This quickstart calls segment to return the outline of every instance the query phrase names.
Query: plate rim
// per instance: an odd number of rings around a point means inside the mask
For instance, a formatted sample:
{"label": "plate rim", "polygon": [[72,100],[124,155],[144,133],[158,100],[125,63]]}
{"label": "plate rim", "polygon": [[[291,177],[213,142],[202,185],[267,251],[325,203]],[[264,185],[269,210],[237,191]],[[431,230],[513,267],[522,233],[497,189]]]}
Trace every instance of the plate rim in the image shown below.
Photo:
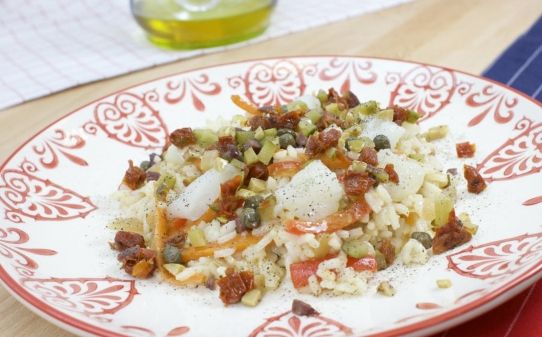
{"label": "plate rim", "polygon": [[[396,328],[367,335],[371,337],[414,335],[419,335],[430,332],[435,333],[477,317],[506,301],[535,282],[542,277],[542,259],[515,278],[489,293],[473,301],[464,304],[441,314]],[[116,90],[82,105],[48,123],[10,152],[0,166],[0,172],[20,150],[52,126],[93,104],[109,97],[131,89],[170,77],[205,70],[210,70],[226,66],[265,61],[292,59],[323,58],[352,58],[368,60],[380,60],[413,65],[427,66],[455,72],[488,82],[512,92],[522,97],[542,109],[542,103],[515,88],[487,77],[448,67],[437,65],[430,63],[384,57],[357,55],[317,54],[313,55],[288,55],[247,59],[193,68],[167,74],[144,81]],[[4,267],[0,265],[0,284],[20,303],[45,320],[67,331],[80,334],[110,337],[128,337],[128,335],[116,332],[85,322],[46,304],[26,290],[8,274]],[[472,310],[476,311],[471,316],[467,313]]]}

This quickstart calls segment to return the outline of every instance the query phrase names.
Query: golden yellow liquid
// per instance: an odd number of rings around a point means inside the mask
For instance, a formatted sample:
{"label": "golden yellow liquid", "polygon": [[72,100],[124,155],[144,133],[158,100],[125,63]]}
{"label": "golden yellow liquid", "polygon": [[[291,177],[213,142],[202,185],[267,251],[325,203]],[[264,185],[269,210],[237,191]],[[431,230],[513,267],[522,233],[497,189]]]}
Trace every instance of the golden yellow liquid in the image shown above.
{"label": "golden yellow liquid", "polygon": [[200,12],[192,12],[185,9],[173,0],[149,0],[147,1],[132,2],[132,11],[139,25],[144,28],[151,42],[162,47],[172,49],[190,49],[222,45],[237,42],[251,38],[260,34],[267,28],[270,16],[277,0],[223,0],[214,8]]}

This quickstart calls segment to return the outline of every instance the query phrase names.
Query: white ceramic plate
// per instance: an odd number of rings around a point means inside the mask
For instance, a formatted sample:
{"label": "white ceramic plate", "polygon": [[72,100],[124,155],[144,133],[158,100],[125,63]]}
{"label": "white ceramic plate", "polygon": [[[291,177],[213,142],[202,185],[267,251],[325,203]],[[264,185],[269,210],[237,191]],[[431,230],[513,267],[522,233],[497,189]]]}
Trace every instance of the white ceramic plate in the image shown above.
{"label": "white ceramic plate", "polygon": [[[46,128],[23,145],[2,164],[0,180],[0,261],[0,276],[6,288],[23,303],[46,319],[80,335],[123,336],[186,336],[233,337],[294,336],[315,337],[353,335],[392,336],[431,333],[464,321],[492,308],[525,288],[539,277],[542,266],[542,178],[542,106],[524,95],[495,82],[445,68],[399,61],[369,58],[324,56],[258,60],[195,70],[152,81],[114,93],[76,110]],[[373,293],[362,297],[315,297],[299,295],[286,286],[266,296],[254,310],[239,306],[224,307],[216,294],[204,289],[177,289],[158,280],[135,281],[120,270],[107,243],[115,234],[104,227],[112,214],[105,199],[118,185],[129,159],[142,160],[152,151],[160,151],[169,130],[184,126],[201,126],[218,116],[226,117],[239,112],[230,102],[230,95],[239,94],[257,105],[286,102],[302,94],[329,87],[351,89],[361,100],[376,99],[387,105],[396,104],[423,112],[422,127],[449,123],[454,140],[476,142],[476,157],[466,162],[476,165],[490,185],[478,198],[462,192],[459,210],[468,212],[481,229],[469,244],[432,259],[427,265],[408,269],[398,267],[382,272],[379,278],[390,279],[397,289],[396,297],[388,298]],[[322,314],[314,317],[299,317],[288,312],[294,296],[312,304]],[[436,288],[435,279],[449,278],[454,286],[445,290]]]}

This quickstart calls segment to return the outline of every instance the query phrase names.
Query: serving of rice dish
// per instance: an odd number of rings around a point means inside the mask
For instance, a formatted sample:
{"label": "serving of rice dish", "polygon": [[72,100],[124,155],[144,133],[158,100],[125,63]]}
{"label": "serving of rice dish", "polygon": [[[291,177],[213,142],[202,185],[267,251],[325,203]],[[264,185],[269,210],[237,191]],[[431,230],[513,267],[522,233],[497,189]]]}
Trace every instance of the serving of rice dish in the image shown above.
{"label": "serving of rice dish", "polygon": [[[447,136],[447,126],[439,126],[422,131],[416,123],[420,114],[397,106],[382,108],[376,101],[360,102],[352,92],[339,93],[332,89],[301,97],[287,105],[256,107],[235,96],[231,100],[248,113],[203,129],[180,128],[172,132],[163,153],[152,155],[138,166],[131,162],[120,187],[114,195],[124,214],[108,225],[117,232],[110,245],[118,252],[118,259],[126,272],[137,278],[149,278],[157,271],[162,279],[180,286],[203,286],[219,292],[220,299],[228,305],[240,302],[248,306],[256,306],[266,292],[276,289],[284,282],[290,282],[298,291],[314,294],[362,294],[366,292],[368,281],[379,271],[395,263],[408,265],[425,264],[433,255],[445,252],[469,241],[477,229],[466,214],[455,214],[456,185],[464,182],[457,170],[445,168],[438,159],[433,141]],[[465,165],[463,174],[467,181],[469,192],[480,193],[486,185],[473,167]],[[384,283],[381,288],[385,294],[394,294]],[[473,152],[474,144],[468,144],[465,148]]]}

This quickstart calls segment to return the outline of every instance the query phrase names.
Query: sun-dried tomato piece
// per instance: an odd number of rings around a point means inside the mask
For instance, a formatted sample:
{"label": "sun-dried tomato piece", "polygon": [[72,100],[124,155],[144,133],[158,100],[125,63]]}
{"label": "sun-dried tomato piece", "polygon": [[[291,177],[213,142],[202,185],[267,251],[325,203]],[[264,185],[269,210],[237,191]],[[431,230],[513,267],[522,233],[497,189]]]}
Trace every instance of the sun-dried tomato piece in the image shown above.
{"label": "sun-dried tomato piece", "polygon": [[386,262],[387,266],[391,265],[395,259],[395,248],[389,240],[385,239],[381,241],[380,241],[378,245],[377,246],[378,250],[384,255]]}
{"label": "sun-dried tomato piece", "polygon": [[216,282],[219,287],[220,291],[219,297],[225,305],[234,304],[240,302],[243,295],[254,288],[254,277],[252,273],[247,271],[239,272],[234,272],[231,270],[226,271],[226,276],[222,277]]}
{"label": "sun-dried tomato piece", "polygon": [[318,130],[320,131],[325,129],[334,124],[342,128],[343,124],[342,120],[335,115],[329,112],[325,111],[324,111],[321,118],[320,119],[317,123],[316,125]]}
{"label": "sun-dried tomato piece", "polygon": [[304,316],[312,316],[317,315],[320,313],[319,312],[315,310],[312,306],[300,300],[294,299],[292,303],[292,311],[295,315]]}
{"label": "sun-dried tomato piece", "polygon": [[235,216],[235,210],[241,206],[243,202],[243,199],[237,197],[235,194],[242,182],[241,176],[235,176],[235,177],[221,184],[220,210],[220,214],[227,217],[229,219],[233,219]]}
{"label": "sun-dried tomato piece", "polygon": [[266,117],[262,116],[254,116],[249,119],[248,123],[252,130],[257,130],[260,126],[262,129],[266,129],[270,128],[271,123],[270,122]]}
{"label": "sun-dried tomato piece", "polygon": [[180,148],[182,148],[192,144],[195,144],[197,140],[191,128],[187,127],[188,128],[183,128],[177,129],[172,132],[169,137],[171,143]]}
{"label": "sun-dried tomato piece", "polygon": [[474,167],[468,165],[464,165],[464,176],[467,181],[468,192],[477,194],[481,193],[486,188],[486,184],[483,178],[482,177]]}
{"label": "sun-dried tomato piece", "polygon": [[349,91],[343,92],[341,97],[335,89],[331,88],[328,90],[327,103],[336,103],[341,111],[347,108],[352,108],[360,104],[359,100],[356,95]]}
{"label": "sun-dried tomato piece", "polygon": [[249,165],[245,166],[244,173],[245,178],[244,179],[244,184],[247,185],[250,181],[251,178],[255,178],[263,180],[267,180],[269,176],[269,174],[268,167],[264,164],[260,162],[256,162],[256,163]]}
{"label": "sun-dried tomato piece", "polygon": [[292,111],[286,113],[275,115],[272,114],[268,117],[271,123],[271,127],[279,129],[286,129],[295,130],[297,127],[301,118],[301,111]]}
{"label": "sun-dried tomato piece", "polygon": [[387,174],[388,174],[389,178],[390,181],[396,184],[400,183],[399,182],[399,177],[395,170],[394,169],[394,165],[392,164],[387,164],[384,169]]}
{"label": "sun-dried tomato piece", "polygon": [[343,93],[343,97],[346,101],[348,108],[352,108],[357,106],[361,103],[360,102],[356,95],[350,91],[346,91],[348,92]]}
{"label": "sun-dried tomato piece", "polygon": [[115,236],[114,240],[115,244],[115,248],[118,250],[122,250],[133,247],[138,246],[143,248],[147,247],[145,245],[144,237],[140,234],[126,231],[118,231]]}
{"label": "sun-dried tomato piece", "polygon": [[396,105],[393,106],[389,108],[393,109],[393,122],[394,122],[399,125],[402,125],[404,121],[406,121],[408,117],[408,110],[403,108]]}
{"label": "sun-dried tomato piece", "polygon": [[[154,271],[156,267],[155,259],[156,257],[156,253],[155,251],[137,246],[133,246],[135,247],[128,248],[120,252],[117,258],[122,264],[122,268],[129,274],[135,277],[144,278],[150,277]],[[139,265],[135,270],[134,274],[134,267],[139,264]],[[145,261],[145,263],[138,264],[143,261]]]}
{"label": "sun-dried tomato piece", "polygon": [[371,177],[365,172],[352,172],[350,171],[345,174],[343,178],[343,182],[345,189],[346,194],[351,195],[358,195],[362,196],[375,184],[375,180]]}
{"label": "sun-dried tomato piece", "polygon": [[138,167],[133,165],[133,161],[129,159],[129,167],[126,171],[123,180],[126,185],[131,189],[134,190],[138,188],[142,185],[143,185],[146,179],[146,175],[145,171]]}
{"label": "sun-dried tomato piece", "polygon": [[329,148],[337,146],[339,139],[342,133],[336,129],[330,129],[321,132],[317,135],[313,135],[308,139],[306,147],[306,153],[310,156],[314,156],[324,152]]}
{"label": "sun-dried tomato piece", "polygon": [[366,163],[366,164],[371,165],[376,167],[378,165],[378,161],[377,152],[376,150],[370,147],[363,147],[360,153],[359,160]]}
{"label": "sun-dried tomato piece", "polygon": [[448,222],[444,225],[440,227],[436,230],[435,235],[432,241],[432,248],[434,254],[440,254],[452,249],[465,243],[471,240],[472,236],[468,230],[464,228],[461,222],[455,215],[455,211],[453,209],[449,215]]}
{"label": "sun-dried tomato piece", "polygon": [[471,158],[474,156],[476,149],[476,145],[468,142],[463,142],[465,143],[457,143],[456,146],[456,151],[458,158]]}

